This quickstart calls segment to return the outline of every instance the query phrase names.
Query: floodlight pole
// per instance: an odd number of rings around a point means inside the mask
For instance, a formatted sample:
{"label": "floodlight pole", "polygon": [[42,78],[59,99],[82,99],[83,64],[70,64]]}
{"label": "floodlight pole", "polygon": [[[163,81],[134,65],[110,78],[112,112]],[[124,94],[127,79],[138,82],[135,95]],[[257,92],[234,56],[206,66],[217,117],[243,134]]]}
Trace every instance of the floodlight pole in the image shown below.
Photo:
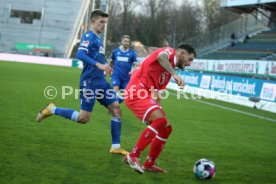
{"label": "floodlight pole", "polygon": [[[101,10],[107,13],[109,13],[109,6],[110,0],[101,0],[101,4],[100,6]],[[107,22],[103,35],[102,33],[101,37],[103,41],[103,45],[105,50],[106,50],[106,44],[107,30],[108,24]]]}

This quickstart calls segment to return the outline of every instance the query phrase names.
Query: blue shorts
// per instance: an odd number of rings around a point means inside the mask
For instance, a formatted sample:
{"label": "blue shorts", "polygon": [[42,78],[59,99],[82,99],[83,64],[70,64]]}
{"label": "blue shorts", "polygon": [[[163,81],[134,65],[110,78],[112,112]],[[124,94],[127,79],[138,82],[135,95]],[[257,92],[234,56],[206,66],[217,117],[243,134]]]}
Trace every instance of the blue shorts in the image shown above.
{"label": "blue shorts", "polygon": [[116,93],[110,85],[109,83],[105,82],[104,84],[87,86],[81,86],[80,89],[80,109],[85,111],[92,112],[96,99],[97,99],[100,104],[105,106],[106,107],[117,101],[118,101]]}
{"label": "blue shorts", "polygon": [[113,75],[111,79],[113,88],[114,86],[118,86],[120,90],[121,89],[125,89],[130,80],[130,78],[123,79],[116,75]]}

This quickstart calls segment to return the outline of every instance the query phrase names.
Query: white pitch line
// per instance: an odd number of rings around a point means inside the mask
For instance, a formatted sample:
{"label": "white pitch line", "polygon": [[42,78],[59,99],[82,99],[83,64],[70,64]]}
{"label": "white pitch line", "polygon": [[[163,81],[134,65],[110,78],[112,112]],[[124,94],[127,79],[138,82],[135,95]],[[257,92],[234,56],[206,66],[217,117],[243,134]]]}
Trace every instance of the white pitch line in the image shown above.
{"label": "white pitch line", "polygon": [[[220,105],[204,101],[198,100],[193,100],[204,104],[206,104],[212,106],[218,107],[223,109],[235,112],[242,114],[243,114],[254,117],[265,120],[269,121],[274,122],[276,123],[276,119],[273,119],[269,118],[259,115],[254,114],[239,110],[228,107],[227,107]],[[176,96],[178,95],[174,93],[170,93],[173,94],[175,96]]]}

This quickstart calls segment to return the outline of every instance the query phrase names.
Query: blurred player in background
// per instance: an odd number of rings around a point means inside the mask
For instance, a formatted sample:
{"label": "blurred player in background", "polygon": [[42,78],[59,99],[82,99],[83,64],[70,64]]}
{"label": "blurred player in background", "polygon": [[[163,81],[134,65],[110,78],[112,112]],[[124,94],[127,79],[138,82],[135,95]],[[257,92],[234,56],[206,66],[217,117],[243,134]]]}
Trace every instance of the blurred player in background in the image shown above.
{"label": "blurred player in background", "polygon": [[133,64],[137,66],[137,63],[136,54],[134,50],[130,49],[131,39],[129,35],[123,35],[121,38],[121,46],[113,50],[111,57],[111,59],[110,66],[114,68],[113,69],[112,80],[111,78],[113,89],[116,91],[119,98],[119,102],[122,102],[123,100],[118,93],[120,89],[125,89],[130,79]]}
{"label": "blurred player in background", "polygon": [[94,10],[91,15],[92,30],[84,34],[81,41],[77,54],[77,58],[83,62],[83,70],[80,77],[80,90],[81,88],[80,97],[80,112],[76,111],[72,109],[68,109],[56,107],[53,103],[48,104],[47,106],[38,113],[37,120],[39,122],[48,117],[52,115],[57,115],[74,121],[82,124],[86,124],[89,120],[96,100],[97,99],[101,105],[105,106],[112,114],[111,125],[112,145],[110,151],[112,153],[125,154],[129,153],[120,147],[121,116],[121,112],[115,91],[111,87],[109,83],[105,80],[104,73],[111,74],[112,70],[110,66],[106,65],[105,55],[105,51],[102,40],[100,38],[100,34],[104,31],[107,20],[108,15],[100,10]]}
{"label": "blurred player in background", "polygon": [[[183,69],[187,66],[190,66],[196,54],[195,50],[189,44],[184,44],[179,46],[176,50],[172,48],[168,47],[158,49],[145,59],[139,68],[134,72],[125,92],[125,102],[128,108],[144,123],[148,125],[146,129],[142,132],[131,153],[125,156],[124,161],[129,164],[131,168],[140,173],[144,173],[144,170],[154,172],[166,172],[166,170],[155,165],[155,161],[161,152],[172,131],[172,127],[168,120],[164,111],[161,107],[159,102],[160,100],[160,92],[165,89],[172,75],[177,85],[182,89],[184,86],[184,82],[182,78],[175,73],[174,66]],[[151,145],[148,156],[143,166],[140,164],[139,159],[141,153],[151,142]]]}

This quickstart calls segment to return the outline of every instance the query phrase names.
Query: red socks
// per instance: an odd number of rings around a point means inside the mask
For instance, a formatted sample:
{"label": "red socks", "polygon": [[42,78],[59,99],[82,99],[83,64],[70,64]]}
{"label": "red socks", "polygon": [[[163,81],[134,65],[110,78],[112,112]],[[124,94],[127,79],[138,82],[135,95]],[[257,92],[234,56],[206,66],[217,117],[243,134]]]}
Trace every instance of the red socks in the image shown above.
{"label": "red socks", "polygon": [[172,127],[170,126],[168,126],[155,137],[152,142],[150,149],[150,151],[147,158],[145,164],[144,162],[145,167],[148,167],[155,164],[155,161],[161,152],[164,147],[169,136],[172,131]]}
{"label": "red socks", "polygon": [[164,130],[164,127],[165,129],[167,123],[167,119],[165,118],[160,118],[153,121],[152,121],[151,125],[148,126],[141,134],[134,148],[130,154],[130,156],[139,158],[140,154],[140,152],[144,150],[152,141],[160,131]]}

